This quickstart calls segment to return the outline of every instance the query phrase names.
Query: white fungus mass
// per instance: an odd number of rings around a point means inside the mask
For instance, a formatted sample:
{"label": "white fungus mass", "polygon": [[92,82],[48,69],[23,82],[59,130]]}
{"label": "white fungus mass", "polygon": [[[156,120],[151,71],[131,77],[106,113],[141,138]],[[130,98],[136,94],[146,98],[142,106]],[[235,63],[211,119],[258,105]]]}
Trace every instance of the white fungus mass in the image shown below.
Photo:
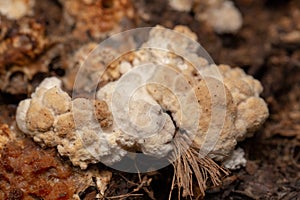
{"label": "white fungus mass", "polygon": [[[100,87],[97,91],[95,99],[89,99],[84,97],[72,99],[61,87],[61,81],[56,78],[46,78],[29,98],[20,102],[17,111],[17,122],[19,129],[43,146],[57,147],[59,153],[63,156],[67,156],[75,166],[79,166],[84,170],[89,164],[101,162],[111,165],[120,161],[130,151],[139,152],[158,158],[166,157],[173,151],[177,152],[176,145],[172,142],[175,137],[188,137],[194,145],[206,147],[205,143],[213,144],[208,155],[213,159],[223,161],[234,149],[237,142],[251,135],[265,120],[268,116],[267,104],[258,96],[262,91],[261,83],[238,68],[232,68],[226,65],[215,66],[196,54],[196,49],[184,39],[173,37],[167,32],[162,31],[161,26],[151,29],[149,40],[142,47],[148,47],[154,44],[159,44],[169,51],[145,48],[132,52],[131,59],[124,59],[114,70],[119,70],[119,78]],[[201,67],[203,73],[198,73],[191,63],[173,53],[179,47],[183,47],[188,51],[181,54],[187,55]],[[216,108],[219,113],[224,112],[221,129],[215,141],[210,142],[211,133],[220,127],[217,121],[211,116],[216,112],[212,108]],[[220,79],[209,75],[211,69],[218,69]],[[177,27],[177,31],[187,35],[191,34],[185,29]],[[161,38],[170,38],[165,40],[161,44]],[[155,66],[146,66],[150,62]]]}
{"label": "white fungus mass", "polygon": [[35,4],[35,0],[0,0],[0,13],[5,16],[9,19],[17,20],[27,15],[32,15],[33,13],[33,9]]}

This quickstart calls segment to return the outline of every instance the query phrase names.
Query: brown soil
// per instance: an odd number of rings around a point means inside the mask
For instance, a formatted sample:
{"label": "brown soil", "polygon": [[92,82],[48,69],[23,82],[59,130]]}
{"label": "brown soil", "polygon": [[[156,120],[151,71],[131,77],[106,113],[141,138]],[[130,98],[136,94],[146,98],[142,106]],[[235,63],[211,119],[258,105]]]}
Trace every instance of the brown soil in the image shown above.
{"label": "brown soil", "polygon": [[[290,40],[288,35],[294,31],[300,31],[300,2],[296,0],[234,0],[236,6],[241,10],[243,17],[243,28],[236,34],[219,35],[206,25],[195,20],[193,12],[187,13],[174,11],[169,8],[166,1],[156,0],[151,1],[141,0],[134,1],[135,17],[127,27],[163,25],[170,28],[179,24],[188,26],[198,35],[199,41],[205,49],[209,52],[216,63],[223,63],[241,67],[248,73],[261,81],[264,87],[263,96],[269,104],[270,116],[266,123],[254,136],[238,144],[246,151],[247,164],[245,168],[234,171],[222,181],[222,186],[207,189],[205,199],[300,199],[300,40]],[[73,53],[74,49],[86,41],[81,41],[68,37],[60,43],[51,43],[51,38],[60,35],[67,35],[72,28],[59,21],[62,15],[62,9],[59,3],[50,0],[39,2],[36,11],[37,22],[40,26],[37,40],[45,34],[50,40],[45,46],[41,46],[35,54],[30,54],[24,50],[18,50],[17,57],[11,57],[7,60],[0,58],[1,63],[6,62],[5,67],[0,67],[0,122],[10,124],[14,121],[14,114],[17,103],[28,96],[34,87],[46,76],[55,75],[62,78],[65,74],[67,55]],[[107,197],[119,196],[115,199],[127,198],[132,199],[167,199],[172,181],[173,168],[170,166],[156,172],[137,175],[113,171],[113,178],[106,192]],[[2,30],[0,35],[7,31],[6,37],[16,37],[20,35],[16,24],[10,25],[10,22],[0,24]],[[0,168],[1,173],[6,173],[7,169],[3,168],[4,158],[9,158],[15,156],[10,154],[10,148],[17,152],[24,151],[16,144],[11,144],[9,148],[3,149]],[[29,76],[18,70],[11,72],[11,63],[25,64],[34,69]],[[16,182],[15,188],[0,187],[0,191],[16,197],[22,196]],[[37,169],[48,170],[50,166],[57,165],[54,154],[51,150],[45,152],[46,158],[53,161],[52,165],[42,166],[36,165]],[[10,173],[9,178],[13,180],[21,179],[30,183],[31,170],[25,177],[22,171],[18,174]],[[36,148],[34,142],[24,141],[25,156]],[[90,188],[82,194],[82,198],[93,199],[95,194],[95,188]],[[16,168],[21,168],[25,161],[21,161]],[[171,198],[177,199],[176,189]],[[5,29],[6,26],[13,26],[10,31]],[[45,186],[50,183],[44,182],[40,185]],[[6,38],[0,37],[1,44]],[[35,184],[39,184],[39,180],[35,180]],[[89,38],[93,41],[98,41],[97,39]],[[34,66],[39,66],[38,71]],[[47,8],[48,12],[42,12]],[[50,62],[42,62],[48,59]],[[105,167],[99,164],[99,168]],[[40,181],[45,181],[42,177]]]}

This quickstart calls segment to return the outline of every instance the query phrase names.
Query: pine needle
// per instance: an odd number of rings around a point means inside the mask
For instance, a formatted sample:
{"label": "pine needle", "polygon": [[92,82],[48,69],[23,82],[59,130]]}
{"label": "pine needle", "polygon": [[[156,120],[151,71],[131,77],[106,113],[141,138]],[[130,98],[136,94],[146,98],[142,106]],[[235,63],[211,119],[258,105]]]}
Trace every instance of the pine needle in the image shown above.
{"label": "pine needle", "polygon": [[193,143],[190,145],[186,138],[181,137],[177,137],[174,141],[175,149],[173,156],[177,159],[173,159],[174,175],[170,192],[169,199],[171,199],[172,192],[177,185],[178,189],[178,196],[180,200],[181,195],[181,191],[183,197],[194,196],[193,189],[193,177],[195,177],[198,186],[200,191],[200,196],[204,197],[207,186],[209,180],[214,187],[220,184],[222,176],[228,175],[228,171],[227,171],[216,163],[208,156],[202,157],[199,152],[199,148],[194,145]]}

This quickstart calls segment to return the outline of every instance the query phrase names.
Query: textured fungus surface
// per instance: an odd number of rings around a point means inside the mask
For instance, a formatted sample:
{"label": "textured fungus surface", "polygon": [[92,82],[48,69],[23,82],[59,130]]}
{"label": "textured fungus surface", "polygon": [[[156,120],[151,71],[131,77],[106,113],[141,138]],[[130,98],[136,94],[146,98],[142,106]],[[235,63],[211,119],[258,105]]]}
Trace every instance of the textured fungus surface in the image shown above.
{"label": "textured fungus surface", "polygon": [[120,21],[126,17],[133,17],[133,9],[130,0],[62,0],[60,1],[64,8],[64,14],[68,22],[74,26],[74,33],[76,37],[80,38],[85,35],[87,36],[91,36],[95,38],[104,37],[103,33],[112,32],[112,31],[116,32],[117,24],[121,24]]}
{"label": "textured fungus surface", "polygon": [[4,0],[1,0],[0,3],[0,13],[10,19],[18,20],[24,16],[33,14],[33,8],[35,4],[35,0],[12,0],[8,1]]}
{"label": "textured fungus surface", "polygon": [[[0,0],[0,45],[2,50],[0,56],[0,123],[10,124],[0,127],[0,150],[10,140],[11,151],[15,151],[15,144],[19,144],[23,137],[15,138],[15,128],[10,126],[15,123],[16,109],[19,101],[29,97],[45,77],[55,76],[63,81],[63,89],[70,94],[78,68],[91,50],[106,36],[116,31],[122,31],[129,28],[161,26],[172,28],[178,24],[186,25],[196,33],[188,36],[200,42],[217,64],[224,63],[234,68],[238,66],[261,82],[264,88],[262,95],[268,104],[270,116],[265,124],[255,132],[254,136],[237,143],[235,151],[223,162],[215,162],[231,169],[246,165],[239,169],[231,171],[229,175],[220,177],[218,186],[212,187],[211,181],[207,179],[216,168],[213,162],[198,162],[204,172],[204,166],[210,166],[206,176],[207,184],[204,199],[299,199],[300,131],[300,89],[299,85],[300,67],[300,0],[264,0],[260,1],[250,0],[146,0],[129,0],[134,6],[132,25],[128,20],[111,17],[107,19],[105,15],[112,16],[111,13],[97,15],[99,20],[91,20],[81,26],[83,31],[76,29],[77,15],[88,16],[91,9],[82,9],[74,15],[69,14],[62,0]],[[119,172],[109,169],[114,174],[105,193],[105,198],[148,199],[167,199],[168,197],[174,170],[171,165],[154,172],[138,174]],[[130,59],[124,58],[110,66],[100,85],[100,89],[109,82],[116,81],[124,74],[133,68],[135,54],[130,54]],[[0,179],[1,185],[5,180],[5,186],[0,192],[7,194],[11,191],[11,198],[26,197],[26,190],[13,189],[16,182]],[[63,122],[68,122],[72,115],[63,115],[58,124],[60,135],[68,133],[70,124]],[[81,199],[88,200],[95,199],[99,189],[92,186],[80,195]],[[34,145],[39,152],[51,150],[49,158],[61,160],[55,148],[47,147],[43,150],[31,142],[24,145]],[[183,173],[177,167],[179,174],[193,174],[193,198],[197,199],[200,191],[193,171]],[[112,120],[102,120],[109,115],[101,113],[94,118],[109,130]],[[98,29],[101,25],[90,28],[95,21],[99,23],[111,23],[105,27],[112,27],[113,31],[101,29],[102,33]],[[213,25],[213,18],[223,22],[218,25],[229,32],[217,32]],[[85,4],[99,6],[92,0],[74,2],[83,8]],[[175,184],[171,199],[183,199],[176,195],[179,188]],[[131,152],[142,148],[138,145],[127,147],[121,146]],[[86,30],[94,30],[101,36],[97,39]],[[71,169],[76,169],[65,156],[61,163],[69,163]],[[30,188],[33,182],[23,182],[25,188]],[[184,161],[188,166],[193,157],[187,157]],[[48,176],[44,179],[52,184],[53,177]],[[226,88],[234,87],[241,89],[233,84],[227,84]],[[230,91],[231,94],[236,93],[242,100],[244,95],[238,95],[239,92]],[[209,14],[212,10],[218,11],[213,16]],[[33,165],[23,165],[22,168],[31,168]],[[185,69],[185,65],[179,64],[180,70]],[[97,164],[98,169],[104,169],[103,165]],[[223,2],[229,2],[225,10]],[[96,179],[107,179],[104,175]],[[1,174],[7,171],[1,169]],[[245,153],[239,151],[241,147]],[[0,199],[7,199],[1,195]],[[243,101],[238,100],[243,106]],[[244,132],[245,126],[240,132]]]}
{"label": "textured fungus surface", "polygon": [[[175,159],[174,165],[176,173],[178,186],[183,188],[183,196],[192,195],[191,175],[186,175],[193,171],[196,175],[202,195],[206,186],[205,174],[211,172],[210,177],[214,185],[219,183],[220,169],[211,159],[222,161],[231,154],[237,142],[248,136],[260,126],[268,116],[268,111],[265,101],[258,96],[262,91],[261,84],[238,68],[233,69],[226,65],[218,65],[210,64],[203,57],[199,57],[190,40],[165,32],[162,27],[156,27],[150,31],[149,40],[143,44],[144,49],[133,52],[133,59],[117,63],[121,66],[111,69],[119,72],[114,81],[108,83],[98,91],[95,100],[80,98],[71,99],[67,93],[62,90],[60,80],[54,77],[45,79],[31,96],[31,99],[27,99],[21,102],[17,110],[17,124],[21,130],[43,146],[57,147],[59,153],[63,156],[68,156],[73,165],[86,169],[89,164],[101,162],[110,165],[117,163],[127,154],[127,150],[138,152],[157,158],[169,157],[170,160]],[[146,48],[152,45],[163,45],[161,47],[171,51],[180,52],[199,64],[199,70],[180,56],[170,52]],[[190,31],[182,27],[176,27],[177,31],[187,35],[193,35]],[[213,118],[214,108],[217,108],[218,114],[224,113],[220,124],[220,119]],[[148,81],[152,82],[131,93],[136,85],[142,85]],[[155,65],[147,68],[140,66],[151,61]],[[212,76],[214,69],[218,69],[219,78]],[[205,163],[210,163],[211,169],[204,167]],[[123,77],[119,71],[128,71]],[[128,114],[123,110],[129,105]],[[189,52],[179,51],[181,47]],[[188,167],[182,168],[186,163],[190,163]],[[162,38],[166,38],[163,43],[159,43]],[[211,134],[215,132],[220,132],[217,136]],[[192,157],[192,160],[184,160],[188,157]],[[130,101],[125,98],[130,94]],[[124,95],[123,91],[129,93]],[[126,67],[122,66],[126,62]],[[204,158],[199,158],[203,154]]]}
{"label": "textured fungus surface", "polygon": [[208,24],[217,34],[235,33],[241,28],[243,21],[241,13],[231,0],[168,0],[169,4],[174,10],[181,11],[189,12],[193,11],[197,20],[202,21]]}
{"label": "textured fungus surface", "polygon": [[[41,198],[46,200],[59,199],[63,200],[74,199],[79,199],[79,194],[85,191],[89,187],[97,187],[101,192],[102,195],[106,189],[107,181],[102,179],[105,177],[110,178],[107,171],[100,172],[98,169],[93,168],[83,171],[73,168],[59,157],[57,155],[54,149],[42,149],[29,139],[22,137],[19,133],[9,129],[9,127],[5,124],[0,124],[0,169],[1,173],[0,186],[0,199],[30,199]],[[92,180],[97,178],[97,184]]]}

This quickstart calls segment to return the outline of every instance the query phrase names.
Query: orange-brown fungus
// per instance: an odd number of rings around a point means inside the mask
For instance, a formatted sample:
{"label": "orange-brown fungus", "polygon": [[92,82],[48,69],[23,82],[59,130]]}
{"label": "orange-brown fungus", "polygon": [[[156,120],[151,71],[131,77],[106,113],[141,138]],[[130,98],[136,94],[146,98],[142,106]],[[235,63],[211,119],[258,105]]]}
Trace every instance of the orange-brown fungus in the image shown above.
{"label": "orange-brown fungus", "polygon": [[106,102],[105,101],[95,100],[94,102],[95,114],[96,118],[100,124],[101,127],[103,128],[107,128],[111,126],[113,122],[112,115]]}
{"label": "orange-brown fungus", "polygon": [[75,182],[73,181],[71,176],[72,170],[68,165],[62,163],[53,150],[43,150],[28,139],[22,139],[15,141],[11,141],[6,144],[0,152],[1,159],[0,160],[0,199],[6,199],[13,200],[20,199],[24,200],[36,198],[36,199],[53,200],[63,200],[71,199],[75,192]]}
{"label": "orange-brown fungus", "polygon": [[130,0],[95,0],[91,1],[77,0],[60,0],[64,8],[67,15],[73,19],[74,33],[75,36],[80,39],[84,36],[87,35],[97,38],[104,34],[103,33],[111,31],[116,28],[120,25],[120,21],[124,18],[131,18],[133,15],[133,8]]}

